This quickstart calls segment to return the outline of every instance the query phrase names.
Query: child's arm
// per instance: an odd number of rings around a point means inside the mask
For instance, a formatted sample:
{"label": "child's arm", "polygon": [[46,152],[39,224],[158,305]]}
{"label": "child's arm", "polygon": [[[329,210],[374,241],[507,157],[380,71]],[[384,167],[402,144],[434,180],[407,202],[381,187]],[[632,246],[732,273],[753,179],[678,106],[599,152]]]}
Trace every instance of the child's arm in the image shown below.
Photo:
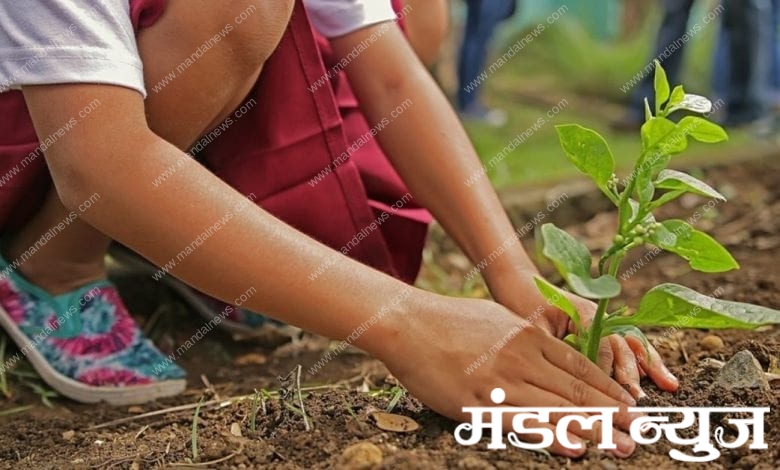
{"label": "child's arm", "polygon": [[[367,40],[373,34],[381,36],[345,67],[352,87],[370,124],[374,125],[385,119],[393,120],[377,134],[377,138],[417,200],[431,211],[475,263],[485,259],[515,233],[487,176],[482,177],[469,186],[464,183],[482,168],[470,141],[447,99],[417,58],[398,28],[392,22],[361,29],[354,33],[331,40],[337,59],[348,55],[356,45]],[[502,280],[538,272],[518,242],[487,266],[482,272],[496,297],[511,296],[516,292],[516,285],[508,286],[504,293]],[[394,119],[391,113],[406,101],[408,108]]]}
{"label": "child's arm", "polygon": [[[344,339],[356,331],[361,331],[354,343],[384,361],[405,385],[432,408],[455,419],[465,418],[460,407],[467,405],[490,405],[489,392],[492,387],[505,387],[508,404],[532,406],[564,406],[585,405],[623,407],[617,422],[624,428],[631,419],[624,409],[632,397],[589,361],[535,325],[519,325],[518,318],[494,302],[447,298],[418,290],[346,257],[287,226],[252,203],[239,212],[246,199],[193,160],[187,160],[165,184],[157,188],[151,182],[186,155],[151,132],[145,122],[143,97],[130,89],[97,85],[54,85],[23,88],[24,94],[38,135],[51,135],[95,98],[101,104],[46,151],[46,159],[60,197],[65,206],[74,210],[97,191],[101,200],[81,215],[86,221],[162,266],[188,246],[208,227],[231,213],[229,221],[175,266],[175,275],[198,289],[228,302],[254,287],[257,292],[245,305],[249,308],[331,338]],[[307,276],[332,257],[336,257],[328,271],[312,281]],[[492,358],[467,374],[463,370],[488,351]],[[552,449],[572,456],[585,452],[567,450],[556,444]],[[579,436],[593,437],[589,431],[575,430]],[[502,338],[507,344],[497,350],[495,346]],[[515,328],[512,341],[505,336]]]}
{"label": "child's arm", "polygon": [[[376,135],[382,146],[417,200],[430,209],[475,264],[490,257],[493,252],[513,238],[514,230],[486,174],[474,181],[472,177],[479,172],[482,166],[459,120],[442,92],[411,50],[398,27],[392,23],[382,23],[331,40],[337,60],[350,54],[358,44],[372,43],[345,67],[350,83],[371,126],[392,117],[395,108],[410,99],[411,105]],[[482,272],[496,300],[521,314],[544,302],[532,281],[532,277],[537,271],[520,243],[516,242],[491,262]],[[637,361],[623,338],[610,338],[616,369],[616,379],[631,386],[634,394],[641,394],[636,368],[626,367]],[[639,358],[646,372],[664,389],[676,390],[677,382],[661,361],[645,361]],[[569,319],[559,312],[546,317],[548,330],[560,337],[565,334]],[[591,302],[572,297],[585,317],[594,313],[595,307]],[[613,365],[611,360],[603,366],[608,370]],[[370,41],[372,34],[380,36],[378,40]],[[473,183],[467,186],[465,182],[471,179]]]}
{"label": "child's arm", "polygon": [[[73,84],[29,87],[23,90],[38,135],[52,135],[89,103],[96,99],[101,104],[44,152],[59,196],[65,206],[73,210],[97,191],[101,201],[80,215],[88,222],[114,239],[126,244],[159,266],[175,260],[174,275],[225,301],[233,300],[253,286],[258,292],[249,303],[251,310],[261,311],[329,337],[343,338],[366,319],[366,313],[377,311],[404,288],[404,284],[340,255],[327,272],[314,281],[306,277],[337,253],[303,235],[266,213],[181,151],[153,133],[146,125],[142,96],[131,89],[109,86]],[[342,294],[340,286],[354,285],[353,272],[361,271],[362,288],[375,294],[364,298],[359,309],[352,296]],[[179,168],[163,185],[156,186],[152,183],[173,164]],[[201,244],[192,246],[194,241],[217,222],[221,225]],[[310,314],[315,311],[335,312],[339,315]],[[190,245],[184,256],[176,257]]]}

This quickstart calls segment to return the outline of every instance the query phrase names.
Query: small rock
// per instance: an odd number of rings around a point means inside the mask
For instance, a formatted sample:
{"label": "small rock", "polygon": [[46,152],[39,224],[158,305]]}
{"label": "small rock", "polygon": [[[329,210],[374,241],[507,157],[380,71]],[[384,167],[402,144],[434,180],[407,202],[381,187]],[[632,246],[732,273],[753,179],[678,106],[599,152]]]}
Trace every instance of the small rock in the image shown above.
{"label": "small rock", "polygon": [[74,437],[75,435],[75,431],[73,430],[69,430],[62,433],[62,438],[67,441],[71,441]]}
{"label": "small rock", "polygon": [[241,426],[237,423],[232,423],[231,425],[230,432],[233,436],[240,437],[242,436]]}
{"label": "small rock", "polygon": [[137,414],[141,414],[145,412],[144,408],[143,408],[139,406],[130,406],[127,411],[129,412],[127,413]]}
{"label": "small rock", "polygon": [[457,466],[458,470],[495,470],[496,467],[484,460],[478,457],[474,456],[467,456],[458,461]]}
{"label": "small rock", "polygon": [[715,383],[729,389],[750,388],[759,388],[765,390],[769,390],[770,386],[758,360],[748,350],[742,350],[734,355],[723,367],[716,378]]}
{"label": "small rock", "polygon": [[239,366],[254,365],[262,365],[267,362],[267,358],[265,355],[257,353],[249,353],[239,357],[234,360],[234,364]]}
{"label": "small rock", "polygon": [[135,461],[131,464],[130,470],[141,470],[141,466],[139,462]]}
{"label": "small rock", "polygon": [[413,432],[419,429],[419,424],[411,418],[406,416],[382,412],[374,412],[369,415],[374,421],[377,427],[383,430],[387,431],[403,433],[409,432]]}
{"label": "small rock", "polygon": [[341,456],[344,468],[357,470],[368,469],[381,463],[383,459],[382,451],[375,444],[368,442],[359,442],[348,447],[343,451]]}
{"label": "small rock", "polygon": [[725,347],[724,342],[719,336],[715,335],[708,335],[701,339],[700,345],[704,350],[712,352],[716,352],[721,350]]}

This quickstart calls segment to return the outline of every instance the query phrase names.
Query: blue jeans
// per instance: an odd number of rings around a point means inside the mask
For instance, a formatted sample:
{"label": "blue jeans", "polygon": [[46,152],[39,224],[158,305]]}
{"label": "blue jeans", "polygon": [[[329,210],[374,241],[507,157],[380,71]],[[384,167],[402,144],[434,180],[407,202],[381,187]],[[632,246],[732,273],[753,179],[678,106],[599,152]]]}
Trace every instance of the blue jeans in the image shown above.
{"label": "blue jeans", "polygon": [[726,10],[715,53],[713,71],[713,88],[716,94],[727,101],[728,123],[735,124],[745,123],[764,117],[768,112],[768,107],[771,96],[770,88],[780,88],[780,49],[778,51],[777,24],[780,13],[780,0],[727,0],[723,2]]}
{"label": "blue jeans", "polygon": [[770,46],[771,52],[771,64],[770,87],[773,93],[776,97],[780,92],[780,0],[772,0],[772,13],[771,42]]}
{"label": "blue jeans", "polygon": [[[683,62],[683,50],[686,46],[680,39],[687,31],[690,13],[695,0],[663,0],[664,16],[656,40],[656,45],[652,59],[659,58],[671,84],[679,84]],[[640,84],[631,95],[631,113],[634,118],[639,121],[643,120],[644,112],[644,98],[648,97],[651,107],[654,106],[654,71],[649,74],[646,74]],[[679,47],[664,58],[664,52],[676,41]]]}
{"label": "blue jeans", "polygon": [[467,110],[478,103],[479,94],[482,82],[471,89],[466,89],[484,70],[490,44],[497,26],[514,12],[516,0],[466,0],[467,6],[467,17],[458,65],[458,72],[459,88],[457,94],[457,106],[460,111]]}

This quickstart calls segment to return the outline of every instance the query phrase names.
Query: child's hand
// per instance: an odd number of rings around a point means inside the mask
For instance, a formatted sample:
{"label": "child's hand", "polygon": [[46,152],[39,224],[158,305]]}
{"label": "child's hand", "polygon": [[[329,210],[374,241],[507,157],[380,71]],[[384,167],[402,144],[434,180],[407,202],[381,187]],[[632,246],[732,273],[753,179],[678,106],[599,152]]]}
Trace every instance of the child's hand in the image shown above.
{"label": "child's hand", "polygon": [[[640,339],[630,336],[622,337],[617,334],[602,338],[598,365],[606,373],[613,376],[618,383],[628,386],[630,392],[636,399],[645,395],[640,386],[640,376],[648,375],[661,390],[676,391],[679,385],[677,380],[664,364],[658,352],[651,345],[647,351]],[[543,310],[539,318],[532,320],[534,324],[559,338],[575,332],[573,323],[565,313],[549,305],[547,301],[538,291],[532,277],[539,274],[535,272],[522,272],[510,277],[516,281],[511,283],[505,278],[503,283],[495,288],[493,292],[499,302],[523,318],[528,318],[529,314],[542,306]],[[596,310],[596,305],[592,302],[568,292],[563,292],[577,309],[585,326],[590,325]]]}
{"label": "child's hand", "polygon": [[[665,365],[655,348],[650,345],[648,351],[637,337],[612,335],[602,339],[598,364],[603,371],[613,376],[618,383],[628,386],[630,392],[636,399],[645,396],[640,386],[640,376],[648,375],[661,390],[676,391],[679,385],[678,381]],[[527,317],[527,311],[533,311],[539,305],[545,307],[541,319],[534,322],[555,336],[561,338],[570,333],[575,333],[574,326],[567,315],[554,307],[550,307],[546,300],[539,294],[531,277],[520,282],[520,288],[515,284],[516,294],[507,302],[502,299],[502,303],[523,317]],[[597,307],[593,302],[565,291],[565,294],[578,310],[584,326],[589,326],[594,316]]]}
{"label": "child's hand", "polygon": [[[677,379],[664,364],[659,354],[652,345],[647,344],[648,350],[640,339],[634,336],[611,335],[601,340],[598,365],[601,369],[613,376],[618,383],[628,385],[630,391],[635,398],[640,398],[646,396],[640,386],[640,377],[648,375],[658,387],[666,391],[676,391],[680,385]],[[584,326],[590,325],[596,310],[596,305],[589,300],[567,293],[567,297],[571,300],[579,312]],[[574,333],[574,328],[573,322],[569,321],[566,333]],[[562,312],[552,309],[550,315],[566,315]]]}
{"label": "child's hand", "polygon": [[[628,414],[626,406],[635,404],[633,398],[605,373],[579,353],[536,324],[526,322],[499,304],[490,301],[450,298],[427,294],[410,309],[410,314],[387,318],[393,323],[384,327],[383,342],[373,351],[411,392],[434,410],[454,419],[467,421],[471,418],[461,411],[464,406],[495,406],[490,397],[491,390],[500,386],[506,393],[505,406],[536,407],[618,407],[622,410],[615,417],[616,427],[626,430],[634,417]],[[569,450],[557,442],[549,450],[567,456],[580,456],[585,452],[584,441],[599,442],[598,433],[580,428],[573,422],[569,429],[569,437],[573,443],[583,442],[583,449]],[[629,456],[636,446],[628,435],[616,429],[613,437],[617,446],[616,455]],[[551,424],[526,424],[552,429],[561,416],[552,415]],[[512,414],[504,416],[504,432],[512,431]],[[530,309],[521,316],[531,314]]]}

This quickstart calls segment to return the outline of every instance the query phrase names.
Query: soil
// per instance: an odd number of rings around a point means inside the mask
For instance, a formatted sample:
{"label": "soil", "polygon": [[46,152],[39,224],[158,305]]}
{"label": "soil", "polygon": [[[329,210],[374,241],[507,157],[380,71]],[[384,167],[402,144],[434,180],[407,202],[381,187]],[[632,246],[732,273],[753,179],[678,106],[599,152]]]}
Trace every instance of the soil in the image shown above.
{"label": "soil", "polygon": [[[234,342],[228,335],[214,331],[179,359],[190,375],[189,391],[178,397],[142,406],[117,408],[104,405],[83,405],[59,398],[52,400],[53,409],[42,405],[39,395],[11,376],[12,399],[0,402],[0,413],[27,404],[34,408],[0,418],[0,468],[28,469],[105,468],[149,468],[192,465],[191,441],[194,406],[203,396],[217,405],[204,405],[199,412],[197,468],[323,468],[347,466],[346,456],[382,462],[365,468],[422,468],[496,469],[598,468],[607,469],[688,468],[668,457],[669,446],[663,440],[654,446],[641,446],[630,460],[619,460],[592,448],[583,459],[573,460],[515,449],[488,451],[485,443],[469,448],[459,447],[452,436],[456,423],[438,416],[412,397],[402,396],[392,412],[414,418],[421,428],[408,434],[380,430],[368,415],[371,410],[384,410],[399,389],[382,364],[357,350],[341,353],[314,377],[303,374],[304,387],[322,385],[304,395],[305,410],[313,428],[307,432],[301,412],[275,399],[259,400],[255,431],[251,430],[252,399],[227,400],[262,389],[279,390],[278,379],[302,363],[305,371],[319,360],[331,344],[320,338],[305,336],[302,340],[274,348],[251,342]],[[711,232],[732,250],[743,269],[731,273],[708,275],[691,272],[683,261],[662,253],[646,263],[638,276],[631,276],[624,284],[625,301],[633,306],[652,285],[671,280],[708,294],[719,290],[721,298],[780,308],[780,184],[780,157],[706,169],[706,179],[731,200],[704,210],[708,200],[686,197],[663,215],[687,218],[698,210],[701,216],[696,225]],[[780,355],[780,328],[765,328],[758,331],[650,331],[650,338],[662,338],[660,351],[683,384],[677,394],[662,393],[649,382],[642,384],[650,396],[642,406],[771,406],[765,422],[765,437],[769,450],[725,449],[721,457],[705,468],[780,468],[780,390],[776,381],[771,391],[748,390],[728,391],[713,385],[715,371],[704,366],[703,358],[727,360],[740,349],[751,349],[766,370]],[[186,340],[204,322],[187,313],[171,294],[149,279],[126,279],[120,284],[133,311],[167,353]],[[433,230],[426,254],[427,261],[419,283],[423,286],[485,296],[481,284],[463,285],[463,274],[472,267],[437,228]],[[587,193],[570,198],[547,218],[574,231],[594,248],[602,247],[615,214]],[[541,207],[510,207],[510,213],[521,225]],[[721,350],[703,348],[701,339],[713,333],[725,342]],[[97,429],[89,428],[123,417],[133,420]],[[357,451],[344,449],[361,441],[376,444]],[[162,410],[160,415],[136,420],[140,413]],[[623,266],[630,266],[646,255],[639,252]],[[192,405],[180,412],[169,409],[180,405]],[[721,420],[713,416],[713,427]]]}

